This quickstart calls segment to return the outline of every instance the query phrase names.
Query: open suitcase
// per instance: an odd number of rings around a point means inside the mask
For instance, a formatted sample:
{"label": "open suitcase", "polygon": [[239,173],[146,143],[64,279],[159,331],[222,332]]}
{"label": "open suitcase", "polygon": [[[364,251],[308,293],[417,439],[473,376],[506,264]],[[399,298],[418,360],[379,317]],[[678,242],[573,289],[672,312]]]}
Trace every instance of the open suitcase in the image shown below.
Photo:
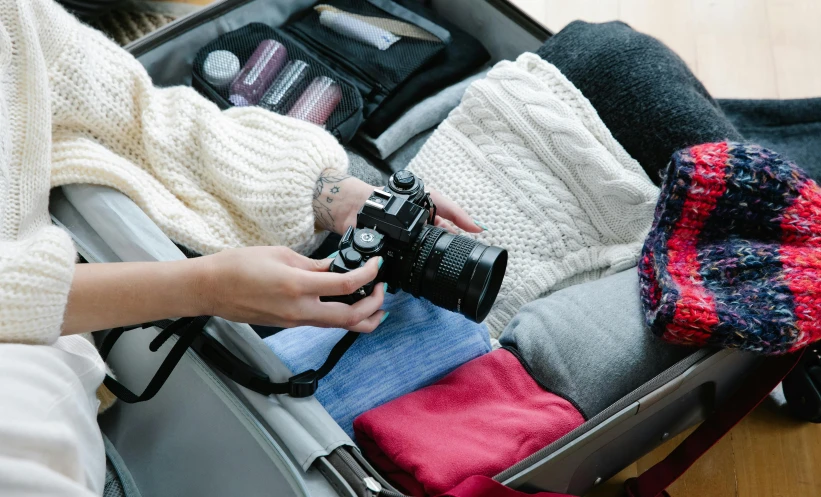
{"label": "open suitcase", "polygon": [[[365,460],[351,440],[314,398],[294,398],[284,395],[263,396],[235,383],[220,372],[225,365],[208,363],[193,350],[188,351],[157,395],[149,402],[130,404],[119,402],[100,418],[101,427],[121,457],[143,496],[306,495],[400,495]],[[498,482],[525,491],[549,491],[581,495],[674,435],[699,422],[732,394],[759,360],[755,355],[733,351],[700,350],[674,365],[560,439],[494,477]],[[50,204],[53,220],[70,232],[82,257],[89,262],[172,260],[186,257],[126,195],[104,187],[71,184],[53,192]],[[192,85],[192,66],[198,50],[219,36],[258,21],[275,27],[295,12],[312,6],[313,0],[224,0],[167,26],[126,47],[143,63],[157,86]],[[430,8],[479,39],[492,55],[491,63],[537,49],[550,33],[504,0],[431,0]],[[213,318],[205,329],[213,338],[273,381],[284,381],[292,374],[250,326]],[[121,382],[138,391],[150,380],[176,339],[169,340],[157,354],[149,352],[148,344],[160,331],[156,328],[124,334],[108,359]]]}

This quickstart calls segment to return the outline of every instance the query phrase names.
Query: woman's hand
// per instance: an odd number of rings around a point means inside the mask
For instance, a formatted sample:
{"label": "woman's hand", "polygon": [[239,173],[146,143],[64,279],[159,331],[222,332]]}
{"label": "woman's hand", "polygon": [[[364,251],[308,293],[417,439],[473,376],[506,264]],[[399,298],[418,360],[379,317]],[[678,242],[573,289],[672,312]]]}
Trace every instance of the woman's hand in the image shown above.
{"label": "woman's hand", "polygon": [[[316,183],[313,199],[313,206],[317,227],[343,235],[349,226],[356,226],[356,214],[373,191],[374,187],[358,179],[329,169],[322,173]],[[434,224],[455,233],[460,229],[470,233],[479,233],[484,229],[460,207],[443,195],[433,190],[429,190],[433,201],[437,208],[437,214]]]}
{"label": "woman's hand", "polygon": [[214,315],[238,322],[285,327],[304,325],[342,328],[362,332],[372,332],[388,314],[380,310],[386,287],[377,283],[371,295],[352,305],[335,302],[321,302],[318,297],[350,294],[376,278],[381,258],[371,260],[363,267],[345,274],[328,273],[331,260],[312,260],[284,247],[251,247],[224,251],[213,255],[180,261],[91,264],[77,264],[63,323],[63,335],[80,333],[171,318],[205,315]]}
{"label": "woman's hand", "polygon": [[386,285],[376,284],[372,294],[352,305],[335,302],[322,302],[318,297],[350,294],[375,279],[382,261],[381,257],[372,259],[363,267],[344,274],[327,272],[332,259],[316,260],[305,257],[285,247],[250,247],[225,251],[195,260],[201,267],[201,298],[205,308],[201,314],[219,316],[232,321],[289,328],[299,326],[337,327],[360,332],[372,332],[388,314],[379,309],[383,302]]}
{"label": "woman's hand", "polygon": [[435,226],[441,227],[453,233],[459,233],[453,227],[454,225],[466,232],[471,233],[480,233],[486,229],[477,221],[472,219],[461,207],[451,200],[438,192],[434,190],[429,190],[431,198],[436,207],[437,213],[434,223]]}

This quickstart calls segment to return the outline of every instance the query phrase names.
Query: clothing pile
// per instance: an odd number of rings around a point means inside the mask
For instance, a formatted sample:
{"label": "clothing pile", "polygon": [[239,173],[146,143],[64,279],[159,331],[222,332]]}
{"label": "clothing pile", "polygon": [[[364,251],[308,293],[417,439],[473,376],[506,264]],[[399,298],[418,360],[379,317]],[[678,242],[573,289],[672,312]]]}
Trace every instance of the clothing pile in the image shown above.
{"label": "clothing pile", "polygon": [[[787,158],[818,158],[818,112],[795,112],[798,102],[756,101],[715,101],[676,55],[661,43],[620,23],[595,25],[576,21],[548,40],[536,54],[523,54],[473,78],[441,125],[407,141],[404,146],[418,148],[407,168],[461,205],[488,228],[476,237],[484,243],[506,247],[511,255],[504,285],[486,323],[495,349],[464,364],[437,381],[432,378],[362,413],[352,422],[356,442],[375,467],[401,490],[413,495],[439,495],[474,475],[492,476],[550,444],[702,346],[736,347],[766,353],[788,352],[820,338],[821,302],[815,297],[821,262],[816,248],[821,244],[821,192],[811,177]],[[460,334],[457,315],[437,315],[436,323]],[[745,141],[745,137],[779,149],[783,155]],[[421,336],[424,350],[441,350]],[[362,381],[365,369],[347,370]],[[376,151],[388,143],[369,140]]]}
{"label": "clothing pile", "polygon": [[[353,436],[353,420],[366,411],[437,381],[464,363],[488,353],[491,349],[487,327],[436,306],[426,300],[417,299],[406,293],[386,294],[383,308],[391,313],[390,317],[373,332],[360,337],[325,378],[321,379],[321,386],[315,394],[317,399],[348,434]],[[347,330],[309,327],[298,327],[281,331],[264,340],[288,368],[297,373],[310,369],[318,369]]]}

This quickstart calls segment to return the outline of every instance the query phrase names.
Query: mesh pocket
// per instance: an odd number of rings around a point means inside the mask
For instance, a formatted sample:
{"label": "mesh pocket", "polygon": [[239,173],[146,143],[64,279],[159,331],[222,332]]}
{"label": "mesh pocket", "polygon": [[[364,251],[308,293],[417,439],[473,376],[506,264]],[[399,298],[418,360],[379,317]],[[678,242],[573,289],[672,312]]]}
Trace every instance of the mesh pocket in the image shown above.
{"label": "mesh pocket", "polygon": [[349,141],[362,121],[362,98],[358,90],[346,79],[313,56],[298,43],[285,34],[264,24],[254,23],[219,37],[201,49],[194,60],[193,87],[222,107],[256,105],[278,113],[287,115],[323,126],[331,132],[343,143]]}
{"label": "mesh pocket", "polygon": [[370,87],[370,97],[385,96],[444,49],[449,40],[450,35],[445,29],[389,0],[330,0],[320,2],[294,22],[290,23],[285,29],[316,51],[343,65],[347,73],[360,82]]}

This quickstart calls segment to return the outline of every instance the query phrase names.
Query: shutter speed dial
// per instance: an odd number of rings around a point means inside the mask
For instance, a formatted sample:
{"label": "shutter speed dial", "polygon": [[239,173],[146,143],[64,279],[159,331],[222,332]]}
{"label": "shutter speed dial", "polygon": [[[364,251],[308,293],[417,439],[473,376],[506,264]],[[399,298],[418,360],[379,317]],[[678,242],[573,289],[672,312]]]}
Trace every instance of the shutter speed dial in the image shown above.
{"label": "shutter speed dial", "polygon": [[397,172],[393,176],[393,183],[396,188],[400,190],[409,190],[414,184],[416,180],[415,176],[408,171],[402,170]]}
{"label": "shutter speed dial", "polygon": [[365,229],[356,229],[353,236],[353,248],[363,254],[372,254],[377,252],[382,248],[383,240],[383,235],[373,229],[365,228]]}

